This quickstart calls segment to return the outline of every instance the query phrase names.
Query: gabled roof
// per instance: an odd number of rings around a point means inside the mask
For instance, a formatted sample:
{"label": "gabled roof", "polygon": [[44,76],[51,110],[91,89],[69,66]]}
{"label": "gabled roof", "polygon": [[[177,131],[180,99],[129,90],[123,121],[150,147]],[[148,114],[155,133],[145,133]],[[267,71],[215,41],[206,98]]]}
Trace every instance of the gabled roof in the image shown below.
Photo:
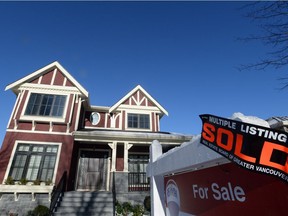
{"label": "gabled roof", "polygon": [[113,105],[109,110],[110,113],[114,111],[130,97],[138,91],[140,91],[153,103],[154,103],[157,108],[164,114],[168,116],[168,113],[155,99],[139,85],[138,85],[133,89],[121,99],[114,105]]}
{"label": "gabled roof", "polygon": [[27,83],[42,75],[43,75],[48,72],[52,70],[51,69],[57,68],[63,73],[65,77],[70,80],[70,81],[84,96],[88,98],[88,93],[76,80],[68,71],[64,68],[56,61],[48,65],[16,81],[6,86],[5,91],[11,89],[12,89],[15,93],[19,86],[20,86],[25,83]]}

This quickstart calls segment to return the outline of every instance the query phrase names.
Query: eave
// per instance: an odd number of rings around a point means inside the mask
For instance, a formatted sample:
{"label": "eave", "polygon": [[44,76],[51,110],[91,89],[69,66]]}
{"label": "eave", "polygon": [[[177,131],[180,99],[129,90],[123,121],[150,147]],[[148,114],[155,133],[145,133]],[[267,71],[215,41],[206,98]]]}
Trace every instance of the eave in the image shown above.
{"label": "eave", "polygon": [[134,132],[112,131],[96,130],[92,130],[94,131],[77,131],[73,133],[74,139],[76,141],[95,142],[100,141],[107,142],[111,142],[115,141],[120,142],[124,142],[141,143],[150,144],[154,140],[158,140],[160,143],[168,145],[173,145],[182,144],[183,142],[187,142],[191,140],[193,136],[187,135],[178,134],[164,133],[156,133]]}

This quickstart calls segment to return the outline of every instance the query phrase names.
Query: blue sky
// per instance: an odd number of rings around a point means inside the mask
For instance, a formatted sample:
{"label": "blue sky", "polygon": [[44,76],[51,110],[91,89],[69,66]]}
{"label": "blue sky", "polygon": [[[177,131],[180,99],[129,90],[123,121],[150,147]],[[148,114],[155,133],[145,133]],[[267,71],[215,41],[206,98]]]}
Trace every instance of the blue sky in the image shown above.
{"label": "blue sky", "polygon": [[161,121],[161,130],[187,134],[200,134],[202,124],[199,115],[206,113],[229,118],[235,111],[265,119],[273,116],[287,116],[285,99],[288,90],[278,91],[281,84],[277,79],[285,76],[284,70],[242,71],[236,70],[240,65],[258,61],[269,50],[259,42],[245,43],[236,39],[259,31],[257,24],[244,17],[245,11],[239,8],[248,2],[225,1],[221,2],[213,1],[156,2],[150,1],[144,2],[134,1],[120,2],[116,1],[60,2],[0,2],[0,62],[2,75],[0,85],[1,105],[0,140],[3,140],[7,124],[16,98],[12,91],[3,91],[7,85],[39,69],[56,60],[89,92],[91,105],[112,106],[137,85],[139,84],[168,111],[169,116],[164,116]]}

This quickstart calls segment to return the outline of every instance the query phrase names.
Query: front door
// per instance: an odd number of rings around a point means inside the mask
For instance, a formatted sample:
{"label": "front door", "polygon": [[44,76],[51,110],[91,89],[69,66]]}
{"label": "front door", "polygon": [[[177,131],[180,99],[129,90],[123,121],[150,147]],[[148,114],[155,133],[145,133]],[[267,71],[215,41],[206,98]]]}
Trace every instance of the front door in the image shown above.
{"label": "front door", "polygon": [[104,151],[92,151],[82,150],[80,153],[79,163],[78,168],[78,173],[77,190],[95,191],[96,190],[106,190],[106,185],[108,166],[108,152]]}

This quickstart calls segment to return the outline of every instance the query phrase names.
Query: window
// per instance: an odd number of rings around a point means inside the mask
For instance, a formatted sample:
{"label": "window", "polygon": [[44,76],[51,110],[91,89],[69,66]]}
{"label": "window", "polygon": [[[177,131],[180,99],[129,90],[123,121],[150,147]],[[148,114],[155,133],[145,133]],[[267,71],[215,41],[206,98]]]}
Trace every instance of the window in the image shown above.
{"label": "window", "polygon": [[129,172],[128,177],[128,190],[131,191],[146,191],[150,189],[148,177],[147,179],[146,174],[146,168],[149,161],[149,157],[150,156],[146,155],[129,154],[128,159],[128,168]]}
{"label": "window", "polygon": [[54,117],[62,117],[66,101],[66,96],[60,95],[40,94],[35,93],[31,93],[25,113],[25,115],[47,116]]}
{"label": "window", "polygon": [[23,144],[19,144],[16,151],[15,155],[13,159],[12,166],[10,170],[9,176],[12,176],[14,180],[20,180],[21,178],[25,178],[30,181],[34,181],[34,180],[38,179],[42,181],[47,181],[48,179],[52,180],[56,161],[56,158],[58,150],[58,146],[52,145],[41,145]]}
{"label": "window", "polygon": [[149,129],[150,127],[150,119],[148,114],[128,114],[128,128],[132,128],[145,129]]}

